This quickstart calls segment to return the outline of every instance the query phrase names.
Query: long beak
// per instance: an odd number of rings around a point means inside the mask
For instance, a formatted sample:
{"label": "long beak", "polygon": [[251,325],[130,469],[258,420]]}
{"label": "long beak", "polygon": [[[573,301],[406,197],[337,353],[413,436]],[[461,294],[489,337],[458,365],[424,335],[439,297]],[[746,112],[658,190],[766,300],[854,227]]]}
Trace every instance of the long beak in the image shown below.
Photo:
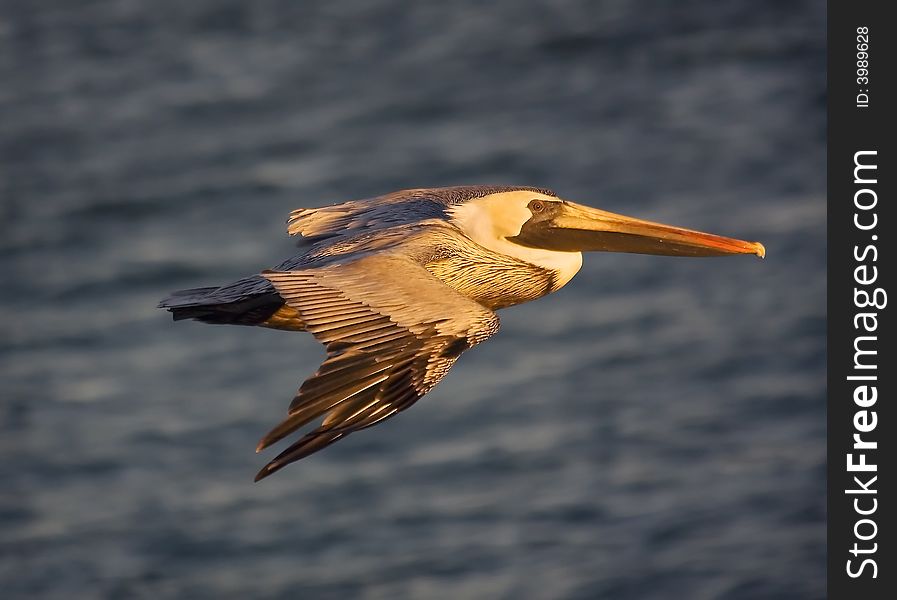
{"label": "long beak", "polygon": [[714,256],[737,254],[754,254],[762,258],[766,255],[762,243],[744,241],[638,219],[616,214],[569,202],[565,202],[561,211],[547,224],[553,239],[571,251],[600,251],[695,257]]}

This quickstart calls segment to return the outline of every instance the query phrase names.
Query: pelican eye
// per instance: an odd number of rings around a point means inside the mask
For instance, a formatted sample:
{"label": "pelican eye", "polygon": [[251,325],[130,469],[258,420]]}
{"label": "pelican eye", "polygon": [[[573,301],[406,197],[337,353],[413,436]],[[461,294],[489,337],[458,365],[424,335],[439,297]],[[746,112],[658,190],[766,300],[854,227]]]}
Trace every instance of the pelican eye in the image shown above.
{"label": "pelican eye", "polygon": [[538,200],[533,200],[529,203],[528,208],[534,213],[540,213],[545,209],[545,205],[542,201]]}

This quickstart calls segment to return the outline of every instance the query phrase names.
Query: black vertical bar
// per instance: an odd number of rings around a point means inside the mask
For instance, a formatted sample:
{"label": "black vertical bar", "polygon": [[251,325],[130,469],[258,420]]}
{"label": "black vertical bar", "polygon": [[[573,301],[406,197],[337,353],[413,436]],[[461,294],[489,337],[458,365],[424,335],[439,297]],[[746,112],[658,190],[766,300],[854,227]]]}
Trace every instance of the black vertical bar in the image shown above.
{"label": "black vertical bar", "polygon": [[894,496],[883,490],[895,488],[894,456],[897,452],[892,404],[896,401],[897,360],[884,349],[897,343],[897,335],[887,294],[894,291],[893,237],[897,235],[897,200],[894,183],[897,173],[891,122],[897,109],[894,80],[897,75],[897,23],[884,15],[890,3],[871,0],[829,0],[828,5],[828,547],[828,597],[835,599],[859,599],[894,598],[897,587],[896,536],[893,529]]}

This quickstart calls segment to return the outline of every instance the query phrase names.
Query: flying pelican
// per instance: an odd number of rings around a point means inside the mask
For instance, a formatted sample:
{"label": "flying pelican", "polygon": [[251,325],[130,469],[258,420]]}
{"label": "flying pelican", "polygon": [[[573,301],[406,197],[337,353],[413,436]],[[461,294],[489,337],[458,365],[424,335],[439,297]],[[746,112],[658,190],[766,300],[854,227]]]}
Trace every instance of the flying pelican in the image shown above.
{"label": "flying pelican", "polygon": [[353,433],[381,422],[404,410],[431,390],[465,351],[493,336],[500,326],[496,310],[539,298],[562,288],[581,269],[583,250],[698,257],[737,254],[766,255],[763,245],[622,216],[563,200],[547,189],[515,186],[461,186],[399,191],[379,197],[293,211],[288,221],[288,234],[300,237],[300,253],[277,267],[220,287],[206,287],[178,291],[158,304],[173,313],[174,320],[193,319],[207,323],[249,325],[293,331],[308,331],[326,346],[327,357],[316,373],[302,384],[289,407],[288,416],[259,441],[257,453],[323,415],[322,422],[260,469],[256,481]]}

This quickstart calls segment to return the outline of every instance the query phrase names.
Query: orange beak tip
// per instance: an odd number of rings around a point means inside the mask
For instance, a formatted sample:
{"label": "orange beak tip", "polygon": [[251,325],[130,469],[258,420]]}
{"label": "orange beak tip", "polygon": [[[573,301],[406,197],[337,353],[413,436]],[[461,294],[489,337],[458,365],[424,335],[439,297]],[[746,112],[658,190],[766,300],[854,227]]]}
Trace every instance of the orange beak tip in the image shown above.
{"label": "orange beak tip", "polygon": [[754,242],[755,250],[755,254],[761,259],[765,258],[766,254],[766,250],[763,244],[759,242]]}

